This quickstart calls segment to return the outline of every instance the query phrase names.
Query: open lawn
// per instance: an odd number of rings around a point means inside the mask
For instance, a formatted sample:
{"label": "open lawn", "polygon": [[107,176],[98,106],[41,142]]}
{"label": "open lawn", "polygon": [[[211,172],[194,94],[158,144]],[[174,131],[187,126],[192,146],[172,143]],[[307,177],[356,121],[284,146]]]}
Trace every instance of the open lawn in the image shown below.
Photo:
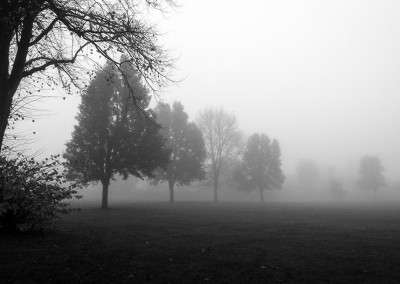
{"label": "open lawn", "polygon": [[95,208],[87,208],[64,217],[54,230],[47,230],[42,238],[41,234],[12,236],[0,235],[0,283],[47,283],[51,282],[76,283],[139,283],[147,281],[157,283],[306,283],[400,283],[400,205],[387,205],[367,204],[357,207],[353,204],[335,204],[257,203],[164,203],[140,203],[103,210]]}

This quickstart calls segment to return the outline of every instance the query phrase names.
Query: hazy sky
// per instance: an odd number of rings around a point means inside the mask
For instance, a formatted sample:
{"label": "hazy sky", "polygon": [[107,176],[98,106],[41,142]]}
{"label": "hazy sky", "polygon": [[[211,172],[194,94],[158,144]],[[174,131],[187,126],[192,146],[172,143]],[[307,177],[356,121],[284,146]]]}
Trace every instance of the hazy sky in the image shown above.
{"label": "hazy sky", "polygon": [[[181,101],[192,120],[201,108],[208,106],[223,106],[225,110],[235,112],[238,117],[241,129],[249,135],[255,132],[265,133],[281,142],[284,169],[286,173],[294,172],[298,159],[313,159],[322,166],[333,165],[348,170],[357,170],[358,160],[363,154],[375,154],[380,156],[387,170],[387,175],[400,177],[400,14],[400,1],[365,1],[338,0],[332,1],[244,0],[186,1],[177,11],[158,23],[165,35],[161,40],[178,58],[176,75],[186,78],[177,86],[172,86],[161,96],[166,102]],[[39,120],[32,126],[40,139],[33,148],[46,147],[48,154],[62,151],[65,143],[71,136],[79,98],[70,98],[66,101],[56,97],[41,105],[55,114]]]}

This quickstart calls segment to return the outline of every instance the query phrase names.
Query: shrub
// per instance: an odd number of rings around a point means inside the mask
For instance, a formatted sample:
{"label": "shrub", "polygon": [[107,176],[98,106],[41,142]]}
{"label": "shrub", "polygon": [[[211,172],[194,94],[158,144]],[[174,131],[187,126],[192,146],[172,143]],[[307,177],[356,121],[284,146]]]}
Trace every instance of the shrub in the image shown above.
{"label": "shrub", "polygon": [[10,158],[3,156],[0,157],[0,226],[6,231],[24,231],[37,229],[41,229],[45,226],[53,225],[58,218],[60,214],[66,214],[70,212],[69,204],[65,201],[74,197],[81,198],[77,193],[75,184],[67,183],[65,177],[64,162],[60,162],[60,155],[56,155],[41,161],[37,161],[33,158],[28,158],[19,153],[16,157]]}

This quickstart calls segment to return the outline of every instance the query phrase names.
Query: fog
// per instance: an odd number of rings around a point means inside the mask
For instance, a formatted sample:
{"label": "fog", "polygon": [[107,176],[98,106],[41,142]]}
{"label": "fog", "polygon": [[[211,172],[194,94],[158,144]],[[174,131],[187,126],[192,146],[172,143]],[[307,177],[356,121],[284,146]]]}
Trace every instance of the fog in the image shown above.
{"label": "fog", "polygon": [[[181,101],[192,121],[203,107],[222,106],[225,110],[236,114],[242,131],[247,135],[257,132],[264,133],[280,142],[282,153],[282,166],[287,179],[282,190],[267,193],[266,200],[276,201],[311,200],[329,200],[334,198],[327,193],[327,175],[322,174],[318,186],[319,192],[305,192],[296,187],[296,167],[301,159],[313,160],[323,172],[328,168],[335,168],[343,181],[347,200],[370,200],[368,195],[356,188],[359,160],[364,155],[378,155],[382,161],[388,186],[381,189],[380,200],[399,199],[400,161],[400,133],[399,129],[400,113],[400,32],[400,1],[226,1],[205,1],[188,1],[175,11],[157,20],[160,30],[165,34],[160,41],[178,58],[176,74],[183,80],[178,84],[170,86],[159,95],[163,102]],[[46,111],[35,123],[27,122],[20,125],[21,131],[35,132],[35,139],[28,150],[31,154],[41,149],[40,158],[64,151],[66,141],[71,138],[79,97],[68,97],[64,101],[58,92],[54,97],[40,101],[40,108]],[[138,201],[168,201],[168,190],[167,185],[149,186],[146,181],[136,182],[132,178],[125,182],[120,181],[110,184],[110,202],[127,200]],[[212,200],[212,189],[180,188],[176,189],[176,201],[193,200]],[[221,201],[239,200],[258,201],[257,193],[243,193],[221,188]],[[101,196],[98,186],[83,193],[87,199],[100,200]]]}

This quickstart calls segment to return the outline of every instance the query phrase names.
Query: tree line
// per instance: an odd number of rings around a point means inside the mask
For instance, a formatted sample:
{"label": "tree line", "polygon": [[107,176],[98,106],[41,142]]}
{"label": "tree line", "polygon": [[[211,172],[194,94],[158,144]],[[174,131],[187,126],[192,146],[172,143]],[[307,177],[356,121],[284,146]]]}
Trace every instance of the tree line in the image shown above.
{"label": "tree line", "polygon": [[[110,61],[99,69],[83,94],[71,140],[67,142],[64,157],[66,161],[67,178],[82,186],[86,186],[100,182],[102,186],[102,208],[108,208],[109,185],[118,175],[126,179],[130,176],[149,180],[155,184],[162,182],[168,183],[171,203],[175,200],[174,187],[197,183],[213,189],[214,201],[218,201],[218,193],[222,183],[228,183],[230,187],[247,192],[258,191],[263,203],[265,190],[281,189],[286,177],[282,170],[281,152],[279,140],[269,138],[266,134],[254,133],[246,139],[240,130],[236,116],[227,112],[222,108],[205,108],[199,112],[194,122],[189,122],[189,117],[180,101],[171,105],[159,103],[154,109],[150,107],[151,96],[140,75],[131,64],[121,57],[120,69],[115,67]],[[377,190],[386,184],[380,159],[376,156],[365,156],[360,159],[360,175],[359,186],[373,193],[375,200]],[[312,192],[316,188],[319,176],[318,168],[313,162],[304,160],[299,163],[297,170],[297,185]],[[329,180],[329,191],[340,200],[346,192],[342,183],[336,176]],[[130,96],[131,90],[135,95],[135,101]]]}
{"label": "tree line", "polygon": [[[158,1],[154,0],[85,0],[7,0],[0,3],[0,225],[13,227],[17,223],[32,226],[51,220],[59,212],[65,212],[62,201],[76,195],[75,184],[67,181],[72,179],[81,185],[98,182],[103,184],[103,194],[102,207],[107,208],[108,186],[116,175],[126,178],[130,175],[151,179],[155,182],[165,181],[169,183],[171,201],[174,201],[174,186],[200,181],[214,190],[214,200],[218,202],[218,191],[223,180],[230,179],[239,189],[259,191],[262,201],[264,190],[280,188],[285,178],[281,168],[281,153],[278,141],[263,134],[253,134],[244,142],[235,116],[221,109],[205,109],[199,113],[196,123],[190,122],[181,104],[177,102],[171,106],[165,105],[153,109],[149,107],[150,95],[174,80],[172,74],[174,60],[158,42],[160,36],[156,28],[149,23],[146,11],[155,10],[163,12],[176,5],[173,0]],[[11,130],[15,121],[25,119],[26,113],[20,110],[30,102],[24,99],[45,89],[62,89],[66,94],[79,93],[82,98],[76,125],[64,155],[68,162],[59,162],[59,155],[40,162],[22,155],[7,156],[9,148],[4,145],[7,130]],[[360,185],[375,193],[378,188],[384,185],[383,168],[378,157],[367,156],[360,161]],[[332,187],[338,192],[343,192],[340,183],[332,181]],[[108,60],[105,66],[98,63],[97,57]]]}
{"label": "tree line", "polygon": [[345,186],[345,183],[352,188],[357,188],[365,191],[370,194],[373,200],[377,200],[378,193],[380,188],[387,186],[386,179],[384,175],[385,169],[379,156],[375,155],[365,155],[360,158],[358,168],[358,178],[354,179],[347,174],[340,173],[335,167],[328,167],[322,171],[318,165],[313,160],[300,160],[297,166],[295,184],[300,190],[311,195],[321,193],[321,188],[326,188],[333,197],[339,201],[343,199],[348,192]]}
{"label": "tree line", "polygon": [[[279,143],[276,139],[271,140],[264,134],[254,134],[250,136],[243,151],[243,135],[239,129],[236,116],[227,112],[221,108],[207,108],[199,112],[196,123],[191,122],[181,103],[175,101],[172,106],[165,104],[160,104],[152,110],[149,106],[151,97],[148,89],[142,82],[141,77],[130,64],[121,57],[121,69],[114,68],[110,62],[97,72],[83,95],[71,140],[66,144],[65,157],[68,178],[83,186],[100,182],[102,186],[102,208],[108,208],[108,192],[110,183],[118,174],[125,179],[130,175],[143,179],[147,178],[155,183],[167,181],[170,192],[170,202],[174,201],[174,186],[189,185],[197,180],[214,189],[214,201],[218,201],[218,193],[223,175],[229,175],[239,188],[247,191],[253,189],[260,191],[262,202],[264,190],[281,188],[284,178],[281,166],[281,155]],[[128,82],[135,93],[136,101],[130,100]]]}

